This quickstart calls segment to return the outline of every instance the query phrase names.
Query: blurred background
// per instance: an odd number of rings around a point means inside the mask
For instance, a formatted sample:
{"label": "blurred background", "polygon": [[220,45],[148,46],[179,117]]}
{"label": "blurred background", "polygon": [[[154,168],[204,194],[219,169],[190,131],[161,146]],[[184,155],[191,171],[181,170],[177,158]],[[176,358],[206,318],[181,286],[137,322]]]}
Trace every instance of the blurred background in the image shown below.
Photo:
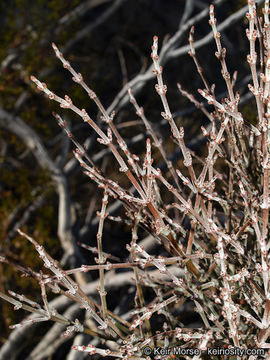
{"label": "blurred background", "polygon": [[[19,226],[43,245],[51,256],[61,262],[64,268],[93,263],[95,255],[79,247],[77,241],[95,247],[98,221],[95,212],[101,208],[102,191],[84,175],[72,153],[74,146],[52,116],[52,111],[57,111],[66,121],[75,137],[85,146],[91,158],[111,179],[118,180],[125,186],[130,186],[125,179],[119,179],[118,166],[110,154],[96,140],[96,133],[69,110],[64,110],[37,91],[29,76],[34,75],[62,98],[67,93],[79,108],[85,108],[102,129],[106,130],[95,105],[79,85],[74,83],[69,72],[64,69],[52,50],[51,43],[55,42],[74,69],[82,74],[86,83],[96,92],[105,108],[116,111],[115,124],[120,133],[128,142],[133,153],[144,155],[147,132],[127,99],[126,88],[128,83],[134,90],[136,98],[158,135],[163,137],[166,150],[176,164],[181,167],[181,156],[170,140],[169,125],[161,118],[162,104],[154,88],[156,81],[151,73],[151,50],[153,35],[159,36],[159,46],[162,50],[161,63],[164,67],[164,81],[168,88],[168,99],[178,125],[185,126],[185,142],[200,156],[204,151],[200,127],[209,123],[196,107],[180,94],[177,85],[177,81],[198,100],[203,101],[196,89],[204,87],[192,59],[188,54],[188,35],[191,25],[195,22],[195,42],[204,39],[198,44],[197,56],[209,84],[215,84],[215,92],[218,98],[223,98],[225,87],[218,61],[214,55],[217,47],[209,34],[208,13],[209,1],[205,0],[35,0],[1,0],[0,5],[0,242],[0,256],[5,257],[0,265],[0,291],[6,293],[10,289],[40,303],[41,299],[38,283],[30,277],[26,270],[30,267],[38,272],[43,266],[32,245],[17,235],[16,230]],[[249,121],[254,121],[247,105],[249,100],[246,87],[249,80],[249,69],[246,60],[248,44],[245,34],[247,23],[242,10],[247,1],[217,1],[216,14],[218,25],[229,19],[222,30],[222,44],[227,48],[227,62],[230,73],[238,71],[237,87],[245,100],[241,104],[243,112]],[[12,355],[14,359],[66,359],[73,341],[64,341],[51,351],[50,355],[30,355],[52,324],[43,324],[37,335],[20,343]],[[127,224],[107,221],[104,230],[104,250],[122,260],[127,256],[126,244],[130,242],[130,228]],[[10,335],[9,325],[20,321],[27,315],[22,311],[14,311],[12,305],[0,300],[0,346],[5,345]],[[124,211],[118,203],[110,200],[109,215],[123,215]],[[119,301],[119,291],[110,301],[112,310]],[[82,283],[97,278],[97,273],[82,279]],[[161,164],[160,155],[156,154],[155,164]],[[128,295],[122,290],[123,301],[128,301]],[[12,359],[4,356],[0,349],[0,359]],[[18,265],[24,267],[23,278]],[[142,230],[140,236],[146,237],[147,233]]]}

